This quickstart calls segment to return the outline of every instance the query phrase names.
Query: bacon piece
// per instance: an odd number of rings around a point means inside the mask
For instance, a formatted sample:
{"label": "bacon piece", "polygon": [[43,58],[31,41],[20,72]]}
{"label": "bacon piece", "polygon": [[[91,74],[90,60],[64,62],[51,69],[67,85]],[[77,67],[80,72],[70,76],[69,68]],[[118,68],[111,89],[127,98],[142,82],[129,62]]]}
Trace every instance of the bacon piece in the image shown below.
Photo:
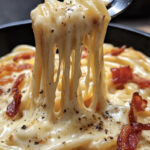
{"label": "bacon piece", "polygon": [[140,88],[144,89],[150,87],[150,80],[145,79],[141,77],[138,76],[140,75],[134,74],[133,73],[133,77],[132,82],[136,83]]}
{"label": "bacon piece", "polygon": [[144,89],[150,87],[150,80],[148,80],[138,76],[137,74],[133,74],[132,69],[128,66],[124,66],[126,67],[115,68],[111,68],[112,75],[113,81],[114,85],[115,84],[117,89],[122,89],[126,83],[131,82],[137,84],[139,87],[140,88]]}
{"label": "bacon piece", "polygon": [[12,93],[14,93],[13,100],[7,107],[7,109],[6,114],[10,117],[14,117],[17,113],[18,112],[21,101],[21,99],[22,95],[21,95],[19,87],[23,81],[25,77],[25,74],[20,74],[22,75],[18,75],[20,76],[18,77],[13,85],[12,89]]}
{"label": "bacon piece", "polygon": [[4,78],[0,79],[0,85],[4,85],[9,83],[13,81],[13,79],[11,78]]}
{"label": "bacon piece", "polygon": [[120,47],[122,48],[116,47],[111,50],[111,55],[113,56],[117,56],[121,54],[123,51],[124,53],[124,51],[126,47],[125,44],[124,46]]}
{"label": "bacon piece", "polygon": [[131,107],[133,107],[138,111],[144,111],[147,106],[147,102],[144,98],[143,100],[142,97],[138,94],[140,93],[136,92],[133,94],[131,105]]}
{"label": "bacon piece", "polygon": [[25,77],[25,74],[23,74],[19,75],[19,76],[16,80],[12,87],[12,93],[15,93],[19,91],[19,87],[23,81]]}
{"label": "bacon piece", "polygon": [[33,51],[29,52],[28,52],[16,55],[13,59],[13,61],[17,62],[18,60],[22,59],[27,60],[25,59],[30,59],[35,56],[35,52]]}
{"label": "bacon piece", "polygon": [[124,125],[121,130],[121,132],[118,137],[117,141],[118,147],[119,145],[120,150],[135,150],[135,149],[137,146],[138,142],[138,138],[136,133],[134,133],[134,130],[132,126],[128,125]]}
{"label": "bacon piece", "polygon": [[32,69],[33,66],[30,64],[26,63],[18,65],[17,65],[13,63],[9,64],[8,64],[0,68],[0,78],[5,77],[3,76],[9,75],[13,72],[18,72],[28,69]]}
{"label": "bacon piece", "polygon": [[19,110],[20,102],[21,104],[21,100],[22,94],[21,96],[20,92],[16,92],[13,97],[13,101],[7,106],[7,109],[6,114],[10,117],[14,117],[17,113]]}
{"label": "bacon piece", "polygon": [[0,73],[2,73],[4,71],[4,67],[1,67],[0,69]]}
{"label": "bacon piece", "polygon": [[143,99],[142,98],[139,94],[140,93],[135,92],[133,95],[132,100],[130,105],[129,118],[130,123],[135,122],[136,122],[136,119],[134,115],[134,109],[137,111],[144,111],[147,106],[147,101]]}
{"label": "bacon piece", "polygon": [[141,132],[143,130],[150,130],[150,123],[146,124],[139,123],[135,122],[136,123],[132,123],[131,126],[134,127],[134,132]]}
{"label": "bacon piece", "polygon": [[134,123],[131,124],[133,125],[124,125],[122,128],[117,140],[117,144],[118,144],[120,150],[135,150],[138,144],[138,136],[141,134],[142,130],[150,130],[150,124]]}
{"label": "bacon piece", "polygon": [[144,111],[147,105],[147,101],[143,99],[142,98],[139,94],[140,93],[135,92],[133,95],[132,100],[130,105],[129,118],[130,124],[128,125],[124,125],[122,128],[117,140],[117,144],[119,148],[119,150],[135,150],[138,144],[138,135],[141,134],[142,130],[150,130],[150,125],[149,123],[147,124],[138,123],[136,120],[134,113],[134,108],[137,111]]}
{"label": "bacon piece", "polygon": [[132,104],[130,104],[130,109],[128,117],[129,115],[129,121],[133,123],[134,122],[136,122],[136,118],[134,114],[134,107],[133,109]]}
{"label": "bacon piece", "polygon": [[1,88],[0,91],[0,97],[3,93],[3,90]]}
{"label": "bacon piece", "polygon": [[32,69],[32,65],[27,63],[21,64],[17,66],[18,65],[11,63],[13,64],[9,64],[5,66],[5,70],[7,71],[14,72],[19,72],[26,69]]}
{"label": "bacon piece", "polygon": [[26,64],[22,64],[17,67],[17,71],[19,71],[20,73],[20,71],[28,69],[32,69],[33,66],[30,64],[24,63]]}
{"label": "bacon piece", "polygon": [[112,75],[113,79],[113,83],[119,88],[123,88],[124,84],[131,80],[132,78],[132,69],[128,66],[124,66],[126,67],[115,68],[111,68]]}
{"label": "bacon piece", "polygon": [[2,71],[4,72],[0,72],[0,78],[5,77],[3,76],[9,75],[12,73],[4,70]]}

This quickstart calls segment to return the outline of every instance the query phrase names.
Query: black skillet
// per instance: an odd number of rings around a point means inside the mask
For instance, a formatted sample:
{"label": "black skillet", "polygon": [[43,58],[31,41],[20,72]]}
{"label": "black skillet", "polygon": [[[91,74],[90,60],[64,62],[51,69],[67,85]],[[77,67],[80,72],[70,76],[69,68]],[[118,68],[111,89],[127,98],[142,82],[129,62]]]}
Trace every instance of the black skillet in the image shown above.
{"label": "black skillet", "polygon": [[[105,42],[115,44],[113,45],[120,46],[125,45],[134,47],[136,49],[140,50],[147,55],[150,56],[150,34],[139,31],[128,27],[110,23],[108,28],[107,33],[105,40]],[[17,23],[12,23],[5,25],[1,25],[0,28],[0,56],[4,56],[3,55],[8,53],[16,46],[20,44],[27,44],[34,45],[34,37],[32,29],[31,21],[29,20],[25,20],[27,21],[15,22]]]}

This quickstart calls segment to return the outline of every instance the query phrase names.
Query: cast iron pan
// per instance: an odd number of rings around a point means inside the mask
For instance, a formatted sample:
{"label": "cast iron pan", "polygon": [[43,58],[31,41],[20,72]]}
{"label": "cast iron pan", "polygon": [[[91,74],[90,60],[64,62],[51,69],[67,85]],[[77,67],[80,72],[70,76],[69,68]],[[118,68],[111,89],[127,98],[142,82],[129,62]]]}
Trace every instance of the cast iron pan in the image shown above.
{"label": "cast iron pan", "polygon": [[[32,29],[31,20],[25,20],[27,21],[23,21],[0,26],[0,56],[4,56],[3,55],[8,53],[16,46],[20,44],[27,44],[34,45],[34,37]],[[113,45],[120,46],[125,45],[134,47],[136,49],[140,50],[147,55],[150,56],[150,34],[149,34],[142,32],[123,26],[115,24],[109,24],[108,31],[107,29],[107,34],[105,40],[105,42],[115,44]]]}

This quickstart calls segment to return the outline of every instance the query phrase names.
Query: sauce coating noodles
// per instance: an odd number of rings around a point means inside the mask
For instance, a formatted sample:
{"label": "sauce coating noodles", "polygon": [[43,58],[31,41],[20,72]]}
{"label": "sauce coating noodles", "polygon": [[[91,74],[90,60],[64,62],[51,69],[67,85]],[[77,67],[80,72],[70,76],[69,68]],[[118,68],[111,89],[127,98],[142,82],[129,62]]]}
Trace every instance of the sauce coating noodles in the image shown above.
{"label": "sauce coating noodles", "polygon": [[[36,44],[36,48],[26,45],[17,46],[11,53],[5,56],[0,59],[0,95],[1,99],[0,112],[0,149],[7,150],[41,149],[46,150],[117,150],[117,139],[119,134],[119,140],[124,138],[124,130],[131,130],[129,111],[131,114],[130,103],[132,99],[137,102],[136,105],[140,111],[135,113],[137,121],[145,124],[149,122],[150,109],[149,105],[150,97],[150,80],[149,76],[150,72],[150,58],[132,48],[127,48],[124,46],[120,48],[114,46],[110,44],[103,44],[106,31],[110,18],[102,0],[67,0],[63,2],[59,2],[55,0],[46,0],[45,3],[40,5],[31,12],[32,23]],[[139,150],[145,150],[149,149],[149,131],[143,131],[140,135],[140,142],[135,146]],[[139,107],[137,99],[132,98],[134,92],[135,97],[140,99],[144,106]],[[122,129],[122,126],[127,128]]]}

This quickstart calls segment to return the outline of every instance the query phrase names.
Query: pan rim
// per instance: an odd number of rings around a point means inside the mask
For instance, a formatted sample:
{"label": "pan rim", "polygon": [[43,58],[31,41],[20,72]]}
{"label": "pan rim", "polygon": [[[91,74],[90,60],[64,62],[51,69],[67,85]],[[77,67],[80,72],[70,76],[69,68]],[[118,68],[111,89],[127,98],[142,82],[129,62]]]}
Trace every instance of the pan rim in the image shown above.
{"label": "pan rim", "polygon": [[[136,33],[147,37],[150,38],[150,34],[143,31],[141,31],[137,29],[124,25],[115,23],[109,23],[109,27],[119,28],[117,29],[119,29],[128,31]],[[13,22],[6,24],[4,24],[0,25],[0,30],[16,26],[24,25],[29,24],[33,23],[32,22],[29,18],[28,20],[25,20]]]}

